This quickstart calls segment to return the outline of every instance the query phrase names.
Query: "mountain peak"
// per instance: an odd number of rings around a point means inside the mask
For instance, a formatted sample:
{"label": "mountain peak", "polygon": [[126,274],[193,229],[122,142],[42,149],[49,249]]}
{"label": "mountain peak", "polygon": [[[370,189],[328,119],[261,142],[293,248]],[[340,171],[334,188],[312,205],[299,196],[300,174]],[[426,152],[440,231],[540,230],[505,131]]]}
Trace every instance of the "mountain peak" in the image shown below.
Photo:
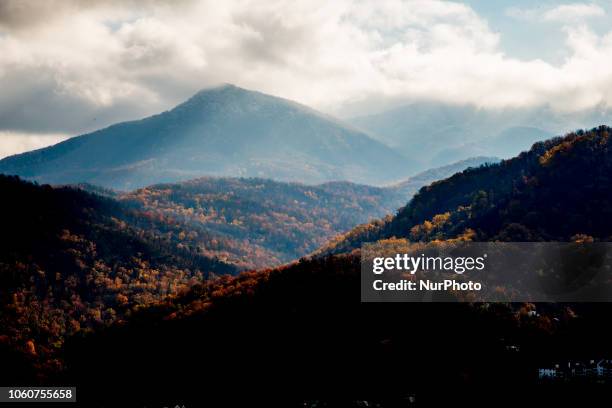
{"label": "mountain peak", "polygon": [[15,174],[40,182],[61,184],[86,182],[118,189],[131,189],[157,183],[178,181],[203,176],[245,176],[272,177],[279,180],[315,183],[342,179],[362,183],[384,183],[403,178],[412,171],[411,166],[398,153],[363,133],[296,102],[227,84],[201,90],[185,102],[168,111],[137,121],[121,123],[89,134],[76,137],[52,147],[30,154],[19,155],[0,161],[0,173]]}
{"label": "mountain peak", "polygon": [[242,111],[247,105],[255,106],[262,105],[273,100],[280,99],[272,96],[242,88],[230,83],[224,83],[216,86],[204,88],[197,92],[186,101],[176,106],[172,111],[177,112],[190,112],[194,110],[198,112],[205,111],[221,111],[225,110],[236,111]]}
{"label": "mountain peak", "polygon": [[248,90],[239,87],[233,84],[229,83],[221,83],[221,84],[214,86],[206,87],[201,89],[193,95],[194,97],[199,95],[218,92],[237,90],[248,92]]}
{"label": "mountain peak", "polygon": [[194,94],[188,99],[183,103],[187,103],[190,101],[195,101],[211,97],[211,96],[218,97],[223,94],[238,93],[246,93],[251,92],[245,89],[237,87],[238,86],[228,83],[222,83],[222,84],[214,86],[202,88]]}

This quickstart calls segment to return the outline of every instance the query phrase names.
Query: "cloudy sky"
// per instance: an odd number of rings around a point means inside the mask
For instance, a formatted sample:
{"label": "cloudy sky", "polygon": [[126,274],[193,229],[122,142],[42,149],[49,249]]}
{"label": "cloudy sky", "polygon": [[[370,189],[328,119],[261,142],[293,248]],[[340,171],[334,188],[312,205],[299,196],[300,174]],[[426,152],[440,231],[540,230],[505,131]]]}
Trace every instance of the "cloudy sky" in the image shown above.
{"label": "cloudy sky", "polygon": [[202,88],[224,82],[289,98],[339,116],[361,114],[408,101],[424,99],[475,105],[488,109],[549,106],[564,113],[612,106],[612,0],[587,2],[479,0],[460,2],[428,0],[272,0],[260,1],[238,0],[0,0],[0,157],[46,145],[119,121],[146,116],[172,107]]}

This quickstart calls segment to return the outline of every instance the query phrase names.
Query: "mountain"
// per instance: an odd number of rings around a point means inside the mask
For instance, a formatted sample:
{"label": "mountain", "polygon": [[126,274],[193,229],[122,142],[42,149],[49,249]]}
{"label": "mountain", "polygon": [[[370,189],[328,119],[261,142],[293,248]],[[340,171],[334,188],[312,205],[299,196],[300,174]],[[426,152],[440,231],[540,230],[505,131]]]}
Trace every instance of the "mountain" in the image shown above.
{"label": "mountain", "polygon": [[531,147],[532,143],[545,140],[569,129],[591,128],[609,121],[612,117],[612,112],[604,109],[597,109],[569,114],[555,111],[547,107],[488,110],[466,105],[456,105],[434,102],[420,102],[402,106],[376,114],[346,119],[349,123],[368,132],[371,136],[392,147],[410,159],[420,164],[422,169],[435,167],[474,156],[496,156],[502,158],[510,158]]}
{"label": "mountain", "polygon": [[483,138],[474,142],[469,142],[456,146],[446,148],[442,148],[436,153],[432,159],[432,163],[443,163],[460,159],[476,155],[484,155],[489,154],[504,158],[512,157],[523,151],[528,150],[535,142],[546,140],[554,135],[551,133],[534,127],[524,126],[515,126],[504,129],[499,133],[487,138]]}
{"label": "mountain", "polygon": [[348,122],[357,127],[367,130],[373,136],[389,145],[413,156],[417,152],[412,149],[424,149],[418,153],[431,156],[434,154],[426,149],[438,149],[442,146],[447,146],[463,142],[476,140],[483,130],[483,122],[488,122],[485,113],[469,106],[451,105],[432,102],[419,102],[395,108],[375,114],[357,117],[348,119]]}
{"label": "mountain", "polygon": [[177,184],[156,185],[125,194],[90,185],[55,187],[36,185],[13,176],[0,176],[0,188],[7,199],[0,202],[0,212],[3,216],[3,233],[0,237],[0,355],[4,361],[14,360],[16,367],[29,367],[23,362],[33,362],[41,370],[52,370],[57,353],[66,338],[122,321],[134,311],[183,292],[195,284],[214,276],[235,274],[247,268],[268,267],[291,261],[311,252],[330,238],[372,218],[384,216],[407,201],[399,190],[336,182],[313,186],[260,179],[230,179],[204,178]]}
{"label": "mountain", "polygon": [[[612,129],[603,126],[587,132],[579,131],[563,137],[536,144],[531,150],[515,158],[487,168],[469,170],[458,177],[435,183],[413,199],[409,206],[404,209],[388,227],[386,234],[398,235],[399,231],[411,230],[408,236],[412,241],[434,238],[445,239],[473,233],[472,239],[478,241],[570,241],[579,236],[608,242],[612,236],[612,196],[610,172],[612,168],[612,157],[609,140]],[[432,221],[440,213],[447,219],[426,232],[423,228],[427,221]]]}
{"label": "mountain", "polygon": [[[12,264],[2,270],[4,279],[24,278],[17,296],[1,294],[12,303],[2,314],[2,328],[25,334],[15,339],[0,336],[0,353],[5,353],[5,344],[16,341],[23,353],[3,358],[27,376],[29,359],[40,353],[54,356],[35,374],[78,386],[81,401],[102,405],[119,399],[144,405],[176,398],[176,390],[182,390],[181,401],[207,401],[211,405],[236,406],[255,401],[267,406],[366,406],[403,406],[417,391],[426,405],[446,405],[467,399],[489,405],[492,397],[509,388],[514,390],[508,398],[518,397],[516,390],[540,391],[534,386],[539,362],[586,355],[610,355],[612,335],[605,327],[611,308],[606,305],[537,305],[538,314],[528,314],[536,305],[490,304],[380,304],[359,302],[360,264],[358,246],[363,242],[398,237],[422,241],[462,238],[476,240],[609,240],[612,236],[612,208],[610,128],[602,127],[534,144],[532,149],[510,160],[469,169],[424,188],[397,215],[372,225],[365,236],[355,229],[352,244],[334,248],[338,254],[306,258],[281,267],[198,282],[185,291],[123,313],[120,293],[138,293],[154,285],[147,277],[165,270],[164,255],[154,267],[144,259],[157,259],[145,248],[134,248],[137,242],[112,234],[108,249],[89,242],[99,230],[114,234],[112,224],[134,238],[130,228],[115,220],[127,219],[114,202],[74,190],[35,186],[9,178],[2,191],[20,191],[21,200],[4,200],[6,219],[30,229],[10,228],[4,236]],[[68,297],[56,289],[64,285],[52,280],[57,271],[46,267],[45,254],[53,254],[52,260],[67,258],[67,273],[85,263],[86,281],[69,286]],[[58,343],[51,334],[66,327],[78,327],[70,320],[63,322],[54,314],[40,313],[48,304],[65,304],[65,315],[103,321],[85,330],[64,330],[65,340]],[[89,307],[75,303],[74,291],[99,282],[118,292],[95,293]],[[31,231],[61,219],[44,241]],[[112,259],[137,264],[109,269],[122,275],[118,276],[105,272]],[[99,384],[110,377],[119,385],[100,395]],[[38,261],[24,266],[14,260],[24,259],[22,250]],[[138,254],[138,260],[122,260],[122,250]],[[49,213],[27,219],[41,204]],[[103,264],[90,264],[93,251],[98,251]],[[202,199],[195,195],[169,192],[181,199]],[[49,197],[63,196],[57,203],[49,206]],[[66,251],[48,251],[68,242]],[[13,317],[27,303],[30,311]],[[113,313],[124,316],[111,325]],[[24,244],[23,235],[39,244]],[[111,311],[101,305],[114,300]],[[476,394],[461,392],[469,388],[480,390]],[[459,392],[434,392],[442,387]],[[178,266],[190,258],[176,258]],[[261,181],[241,187],[248,190]],[[153,221],[161,214],[148,214]],[[127,211],[136,218],[143,214]]]}
{"label": "mountain", "polygon": [[395,184],[390,187],[401,191],[403,197],[410,198],[422,188],[434,182],[451,176],[456,173],[472,168],[479,167],[483,165],[495,163],[501,161],[496,157],[488,157],[478,156],[459,161],[448,165],[427,170],[419,173],[401,182]]}
{"label": "mountain", "polygon": [[207,257],[187,247],[179,248],[154,230],[142,230],[148,221],[142,214],[126,209],[117,201],[68,187],[56,188],[35,185],[17,178],[0,175],[0,188],[5,199],[0,202],[3,230],[0,238],[0,351],[8,346],[12,349],[21,350],[41,364],[52,370],[56,368],[55,355],[66,337],[79,332],[87,332],[124,319],[134,311],[168,296],[173,296],[210,276],[237,273],[237,267],[219,261],[213,256]]}
{"label": "mountain", "polygon": [[609,143],[610,128],[602,126],[587,132],[581,131],[535,144],[530,150],[514,158],[497,163],[466,170],[421,189],[405,207],[394,217],[359,226],[347,234],[336,238],[316,253],[321,254],[349,252],[364,243],[395,237],[407,238],[412,241],[455,238],[466,235],[474,241],[567,241],[578,235],[587,235],[604,242],[612,237],[611,211],[612,205],[609,171],[612,167]]}
{"label": "mountain", "polygon": [[0,348],[7,345],[33,355],[39,364],[49,365],[66,337],[100,328],[124,319],[134,311],[185,291],[195,284],[217,276],[235,274],[244,269],[276,266],[294,260],[311,252],[333,236],[374,218],[384,216],[406,201],[398,190],[358,185],[346,182],[332,182],[314,186],[261,179],[202,178],[184,183],[157,185],[127,193],[120,193],[89,185],[57,187],[35,185],[13,176],[0,176],[0,188],[7,199],[0,202],[0,212],[3,216],[3,233],[0,237]]}
{"label": "mountain", "polygon": [[[308,185],[255,178],[220,178],[206,177],[180,183],[156,185],[133,191],[115,194],[115,198],[127,206],[147,215],[151,220],[160,219],[173,220],[154,226],[178,245],[196,246],[201,254],[215,257],[244,269],[270,267],[295,260],[317,249],[334,236],[348,231],[359,224],[395,213],[396,209],[405,205],[421,187],[465,169],[495,162],[495,158],[477,157],[439,168],[429,170],[397,184],[386,187],[374,187],[346,182],[330,182],[318,185]],[[93,191],[99,194],[111,194],[95,187]],[[167,230],[167,225],[174,225],[173,231]]]}
{"label": "mountain", "polygon": [[[67,383],[78,384],[84,399],[122,400],[127,395],[140,403],[170,399],[174,390],[184,390],[181,398],[231,407],[255,401],[267,406],[409,406],[414,399],[427,406],[465,405],[486,407],[502,395],[505,402],[566,400],[567,390],[582,386],[567,380],[559,386],[538,386],[537,372],[542,362],[611,355],[612,333],[607,328],[611,304],[594,305],[485,303],[465,304],[439,303],[360,303],[360,250],[351,253],[314,257],[279,268],[241,274],[194,286],[189,293],[142,312],[125,325],[76,339],[67,346]],[[612,169],[611,128],[602,127],[539,143],[516,158],[467,170],[422,189],[410,204],[367,236],[356,237],[355,243],[398,236],[421,241],[461,238],[477,240],[563,240],[588,239],[609,241],[612,236]],[[110,377],[127,388],[115,387],[100,397],[97,387],[101,380]],[[593,384],[583,390],[598,395],[608,388]],[[160,349],[171,353],[172,358],[159,358]],[[200,385],[206,384],[207,393],[201,394]]]}
{"label": "mountain", "polygon": [[162,225],[156,226],[178,244],[199,248],[199,253],[218,258],[242,268],[258,268],[274,266],[297,259],[313,251],[335,235],[349,230],[356,225],[392,213],[410,198],[406,192],[393,188],[380,188],[344,182],[332,182],[313,186],[296,183],[285,183],[267,179],[223,178],[206,177],[181,183],[156,185],[130,192],[117,194],[117,199],[129,208],[133,208],[153,219],[167,219],[180,226],[169,232]]}
{"label": "mountain", "polygon": [[[358,224],[391,214],[408,200],[418,185],[457,169],[450,166],[423,175],[402,185],[382,188],[343,182],[330,182],[315,186],[262,179],[220,178],[207,177],[180,183],[156,185],[130,192],[118,192],[91,185],[55,187],[36,185],[13,176],[0,176],[0,188],[8,199],[0,203],[4,233],[0,238],[0,351],[3,361],[15,361],[15,366],[27,368],[30,360],[41,371],[52,370],[65,339],[124,321],[136,311],[180,295],[194,285],[215,277],[233,275],[245,269],[271,267],[303,257],[336,235],[346,232]],[[461,168],[468,166],[466,162],[455,165]]]}
{"label": "mountain", "polygon": [[182,181],[205,175],[222,176],[251,176],[312,183],[340,180],[374,184],[397,180],[413,172],[415,166],[396,152],[359,131],[309,108],[287,100],[229,85],[200,91],[187,101],[169,111],[140,120],[122,123],[88,134],[72,138],[54,146],[6,158],[0,161],[0,173],[13,174],[40,182],[55,184],[89,183],[122,190],[129,190],[157,183]]}

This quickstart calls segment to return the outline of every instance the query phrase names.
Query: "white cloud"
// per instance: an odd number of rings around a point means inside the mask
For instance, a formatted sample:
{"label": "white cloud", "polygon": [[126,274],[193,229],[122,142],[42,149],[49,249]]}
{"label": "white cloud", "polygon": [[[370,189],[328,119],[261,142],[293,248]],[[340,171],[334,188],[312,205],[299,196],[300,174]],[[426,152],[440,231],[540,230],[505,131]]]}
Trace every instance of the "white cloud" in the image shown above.
{"label": "white cloud", "polygon": [[44,147],[58,143],[68,138],[68,136],[56,134],[42,135],[24,133],[0,131],[0,158]]}
{"label": "white cloud", "polygon": [[[458,103],[468,103],[490,108],[549,105],[557,109],[569,111],[602,105],[612,106],[612,64],[612,34],[598,36],[583,25],[566,31],[567,60],[557,65],[537,59],[523,61],[506,55],[500,47],[500,36],[471,8],[460,3],[432,0],[339,0],[331,2],[323,0],[230,0],[222,2],[210,0],[154,1],[137,2],[68,0],[41,5],[35,0],[5,0],[0,7],[0,128],[26,132],[78,133],[120,120],[136,118],[167,109],[204,86],[227,82],[293,99],[333,113],[356,101],[423,98]],[[598,11],[590,6],[573,5],[540,11],[552,18],[561,18],[564,13],[593,17]]]}
{"label": "white cloud", "polygon": [[586,20],[591,18],[602,17],[606,15],[606,11],[600,6],[596,4],[578,3],[564,4],[553,7],[537,7],[531,8],[511,7],[505,10],[506,15],[517,19],[535,22],[550,22],[572,24]]}
{"label": "white cloud", "polygon": [[605,10],[596,4],[590,4],[577,3],[573,4],[568,4],[560,5],[547,11],[543,15],[543,19],[547,21],[569,22],[573,22],[585,19],[586,18],[601,17],[606,15]]}

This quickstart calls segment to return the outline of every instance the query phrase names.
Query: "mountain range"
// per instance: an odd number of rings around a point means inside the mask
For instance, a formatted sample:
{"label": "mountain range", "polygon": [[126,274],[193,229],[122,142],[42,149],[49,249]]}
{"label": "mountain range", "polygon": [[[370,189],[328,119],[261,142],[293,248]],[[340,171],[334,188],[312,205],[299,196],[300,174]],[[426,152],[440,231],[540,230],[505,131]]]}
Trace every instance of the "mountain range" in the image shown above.
{"label": "mountain range", "polygon": [[[360,245],[370,242],[489,241],[607,241],[612,240],[610,127],[600,127],[542,141],[554,127],[537,127],[524,116],[492,116],[471,108],[412,107],[357,120],[354,128],[293,102],[228,85],[203,91],[172,110],[138,121],[119,124],[53,146],[0,160],[0,171],[56,186],[42,185],[0,174],[0,188],[7,198],[0,203],[4,231],[0,240],[0,359],[4,363],[0,382],[54,382],[77,385],[84,400],[117,401],[125,390],[140,404],[167,400],[178,389],[186,389],[185,396],[240,404],[283,400],[281,405],[319,406],[321,396],[355,399],[364,396],[393,400],[391,406],[406,405],[414,387],[504,383],[523,387],[530,384],[535,357],[557,358],[578,347],[609,354],[612,335],[597,336],[606,308],[545,305],[533,316],[534,305],[380,305],[359,303]],[[110,377],[119,385],[99,397],[99,384]],[[450,341],[457,352],[443,352]],[[383,185],[370,187],[347,180]],[[480,156],[464,159],[475,153],[505,157]],[[448,165],[453,156],[463,160]]]}
{"label": "mountain range", "polygon": [[[139,403],[166,400],[175,389],[189,389],[183,397],[237,403],[245,399],[296,404],[316,398],[356,398],[356,389],[369,399],[391,399],[397,406],[416,384],[423,391],[426,387],[512,384],[519,389],[532,385],[533,364],[538,358],[555,359],[586,349],[601,356],[610,353],[611,336],[601,329],[610,308],[584,305],[537,305],[538,315],[529,314],[536,305],[488,304],[361,304],[358,299],[360,280],[359,248],[363,242],[452,240],[499,241],[609,241],[612,236],[610,128],[602,127],[540,142],[514,158],[467,169],[423,187],[396,214],[360,226],[336,238],[314,254],[283,266],[244,272],[239,260],[219,257],[241,230],[256,243],[243,253],[261,251],[285,241],[292,252],[344,221],[350,222],[384,206],[380,188],[333,182],[316,187],[258,179],[202,179],[181,183],[157,185],[125,194],[93,187],[99,195],[71,187],[40,186],[11,177],[0,176],[0,186],[10,199],[0,202],[5,220],[0,257],[0,353],[4,366],[2,381],[17,380],[26,383],[47,378],[78,385],[83,401],[117,400],[128,395]],[[100,397],[96,390],[105,377],[121,385]],[[451,337],[459,353],[441,353]],[[204,396],[194,391],[201,382],[208,387]],[[404,352],[415,346],[415,336],[419,338],[417,354]],[[373,381],[363,370],[380,373]],[[266,366],[269,376],[256,375]],[[283,225],[291,226],[289,230],[273,232]],[[433,392],[426,398],[445,399]],[[133,378],[141,379],[135,393]],[[491,377],[500,364],[505,369]],[[280,388],[270,391],[270,381]],[[391,187],[402,194],[402,185]]]}
{"label": "mountain range", "polygon": [[473,106],[420,101],[373,114],[350,118],[346,121],[364,130],[371,136],[393,148],[423,168],[437,167],[473,156],[495,156],[503,159],[513,157],[523,151],[527,150],[536,142],[544,140],[572,129],[584,129],[607,123],[612,119],[612,113],[605,109],[596,109],[575,113],[563,113],[546,107],[534,108],[481,109]]}
{"label": "mountain range", "polygon": [[54,146],[6,158],[0,161],[0,173],[12,174],[43,183],[60,184],[89,183],[121,190],[130,190],[157,183],[181,181],[203,176],[258,177],[309,183],[344,180],[361,183],[382,184],[403,179],[417,170],[417,166],[387,146],[369,137],[366,133],[297,103],[230,85],[200,91],[188,100],[169,111],[140,120],[116,124],[94,132],[69,139]]}
{"label": "mountain range", "polygon": [[222,178],[206,177],[179,183],[155,185],[129,192],[116,193],[114,197],[121,203],[146,214],[152,219],[170,219],[182,226],[166,232],[179,244],[197,247],[201,254],[215,257],[244,269],[270,267],[295,260],[314,251],[336,235],[347,231],[359,224],[394,213],[396,209],[405,205],[419,188],[468,168],[495,162],[495,158],[477,157],[418,174],[397,184],[385,187],[375,187],[347,182],[330,182],[318,185],[308,185],[255,178]]}
{"label": "mountain range", "polygon": [[[194,285],[210,279],[234,275],[248,269],[272,267],[304,257],[338,234],[346,232],[358,224],[394,213],[395,209],[405,204],[420,186],[466,168],[489,162],[490,158],[477,158],[422,174],[397,185],[381,188],[342,182],[331,182],[313,186],[262,179],[207,177],[179,183],[155,185],[129,192],[119,192],[91,185],[61,186],[36,185],[13,176],[0,176],[0,188],[8,199],[0,203],[4,229],[0,242],[3,249],[0,253],[0,357],[5,361],[16,357],[16,367],[30,367],[31,362],[41,371],[53,370],[54,360],[65,339],[79,333],[97,331],[129,318],[134,312],[185,293]],[[26,363],[16,350],[25,352]]]}
{"label": "mountain range", "polygon": [[568,241],[579,235],[585,235],[598,240],[608,241],[612,238],[611,211],[610,182],[609,171],[612,164],[608,147],[611,128],[602,126],[589,131],[579,131],[538,143],[529,150],[511,159],[466,170],[422,188],[396,216],[359,226],[347,234],[338,237],[319,250],[318,254],[348,253],[360,247],[362,243],[394,238],[403,238],[415,241],[454,239],[467,234],[472,241]]}
{"label": "mountain range", "polygon": [[72,184],[85,183],[118,190],[132,190],[154,184],[183,181],[204,176],[231,177],[255,177],[315,184],[331,181],[347,181],[364,184],[390,185],[429,169],[480,156],[509,157],[529,148],[534,143],[552,136],[554,127],[542,128],[552,121],[538,120],[527,113],[482,111],[475,108],[423,103],[398,108],[378,114],[350,119],[350,125],[294,102],[230,85],[202,90],[185,102],[168,111],[144,119],[117,124],[91,133],[72,138],[53,146],[5,158],[0,161],[0,173],[16,175],[34,181],[53,184]]}
{"label": "mountain range", "polygon": [[[281,406],[317,406],[331,400],[338,406],[362,406],[348,401],[365,401],[375,406],[406,406],[416,391],[425,405],[444,406],[462,402],[486,406],[501,396],[514,405],[525,397],[506,390],[526,390],[533,401],[565,400],[566,391],[581,385],[566,381],[559,387],[536,387],[538,363],[589,355],[610,355],[612,334],[606,327],[610,311],[609,304],[535,304],[485,303],[466,304],[438,303],[359,303],[360,277],[359,245],[363,242],[398,239],[428,241],[454,239],[493,241],[540,240],[567,241],[609,240],[612,235],[612,209],[610,128],[601,127],[588,132],[579,132],[542,142],[511,160],[464,171],[424,188],[397,215],[370,227],[366,235],[363,228],[352,231],[353,245],[336,246],[336,255],[324,254],[281,267],[195,285],[189,292],[141,313],[128,324],[73,340],[67,347],[67,380],[80,385],[89,399],[96,396],[96,383],[111,376],[120,384],[129,384],[131,378],[141,378],[139,400],[163,400],[176,388],[187,390],[184,396],[231,406],[254,400]],[[116,387],[102,398],[117,400],[125,391]],[[155,358],[161,350],[172,350],[172,358]],[[590,393],[601,393],[608,387],[591,384]],[[205,395],[195,390],[202,383],[208,387]],[[238,378],[234,367],[241,367]],[[234,392],[238,382],[241,392]],[[269,374],[259,375],[264,368]]]}

